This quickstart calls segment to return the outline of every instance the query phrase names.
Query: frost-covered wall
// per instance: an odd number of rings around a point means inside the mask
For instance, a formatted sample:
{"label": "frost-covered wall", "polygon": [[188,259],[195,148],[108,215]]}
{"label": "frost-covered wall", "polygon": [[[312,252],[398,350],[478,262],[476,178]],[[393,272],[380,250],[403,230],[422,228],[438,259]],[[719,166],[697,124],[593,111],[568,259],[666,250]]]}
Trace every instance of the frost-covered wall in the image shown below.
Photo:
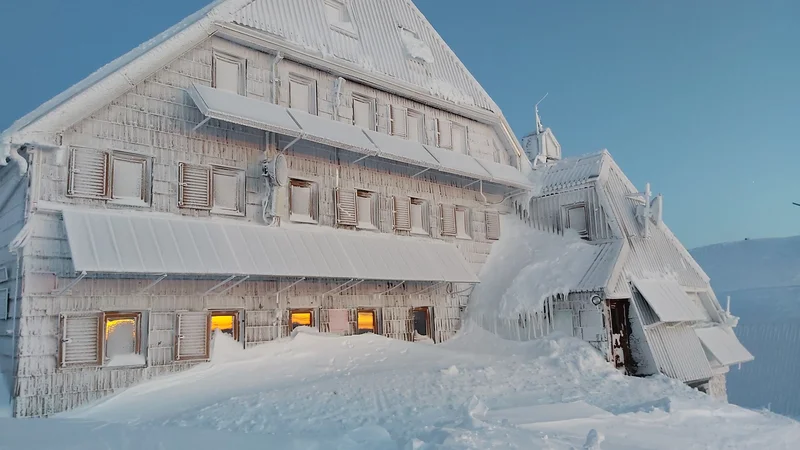
{"label": "frost-covered wall", "polygon": [[[153,279],[84,279],[67,292],[53,297],[53,286],[64,287],[75,278],[69,246],[57,204],[96,208],[118,208],[206,217],[215,216],[209,211],[178,208],[178,162],[207,165],[214,164],[243,169],[246,175],[245,215],[237,220],[261,222],[262,200],[267,193],[260,167],[265,154],[275,155],[275,144],[287,144],[286,140],[254,129],[212,120],[197,131],[192,130],[203,118],[184,90],[193,82],[211,85],[212,51],[217,50],[247,58],[247,96],[269,100],[272,57],[213,37],[64,133],[64,147],[131,152],[152,157],[152,200],[149,206],[135,207],[67,196],[68,155],[62,152],[40,153],[41,162],[33,173],[33,199],[40,207],[33,217],[31,237],[24,251],[25,293],[21,310],[16,415],[26,416],[49,414],[74,407],[148,378],[185,369],[192,363],[173,361],[177,310],[202,311],[210,308],[242,310],[245,320],[243,339],[249,346],[278,337],[287,330],[287,311],[291,308],[312,308],[321,331],[327,331],[327,309],[349,309],[352,317],[357,308],[375,308],[381,333],[392,337],[408,339],[409,307],[430,306],[437,341],[447,340],[460,326],[460,311],[466,286],[446,285],[418,294],[429,286],[409,282],[385,295],[380,294],[397,286],[390,283],[365,283],[337,295],[324,295],[346,280],[302,282],[277,298],[275,292],[289,285],[290,281],[247,281],[219,297],[204,293],[221,280],[164,280],[145,294],[138,293]],[[425,174],[412,178],[406,168],[387,164],[371,158],[354,165],[345,153],[327,146],[300,141],[287,152],[289,175],[319,183],[319,227],[334,228],[334,188],[364,188],[380,195],[377,233],[407,234],[392,230],[391,196],[400,194],[428,200],[430,207],[430,237],[454,243],[477,273],[489,255],[492,244],[485,236],[484,210],[506,210],[500,194],[486,194],[487,207],[476,186],[464,189],[464,181]],[[146,368],[57,368],[60,316],[64,312],[119,311],[145,311],[149,328]],[[377,98],[378,131],[388,130],[387,105],[391,103],[424,111],[427,137],[433,143],[434,118],[448,118],[469,125],[470,154],[485,159],[508,163],[508,153],[494,146],[495,134],[489,127],[348,81],[343,91],[339,120],[350,121],[352,92]],[[316,79],[319,116],[333,117],[334,76],[284,60],[278,64],[279,103],[288,107],[289,73]],[[440,236],[437,204],[443,203],[470,207],[472,238],[467,240]],[[284,225],[289,222],[287,190],[281,190],[278,212]]]}
{"label": "frost-covered wall", "polygon": [[531,199],[529,207],[529,221],[532,227],[544,231],[562,234],[565,228],[565,218],[564,207],[568,206],[583,205],[587,213],[587,230],[591,239],[596,240],[610,239],[615,237],[615,233],[608,219],[608,213],[605,205],[600,201],[594,182],[574,189]]}
{"label": "frost-covered wall", "polygon": [[9,245],[21,230],[24,224],[26,199],[28,180],[19,174],[18,166],[10,164],[0,168],[0,370],[6,383],[0,389],[12,390],[13,382],[14,350],[15,316],[19,314],[17,301],[20,279],[16,255],[9,251]]}

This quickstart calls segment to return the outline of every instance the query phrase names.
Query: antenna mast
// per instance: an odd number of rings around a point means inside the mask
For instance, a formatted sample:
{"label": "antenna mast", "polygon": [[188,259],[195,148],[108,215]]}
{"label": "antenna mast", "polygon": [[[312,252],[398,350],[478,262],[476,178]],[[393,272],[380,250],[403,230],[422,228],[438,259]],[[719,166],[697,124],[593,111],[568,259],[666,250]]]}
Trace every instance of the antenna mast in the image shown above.
{"label": "antenna mast", "polygon": [[549,95],[548,91],[535,105],[535,111],[536,129],[536,133],[534,134],[539,134],[545,131],[541,121],[538,108],[539,104]]}

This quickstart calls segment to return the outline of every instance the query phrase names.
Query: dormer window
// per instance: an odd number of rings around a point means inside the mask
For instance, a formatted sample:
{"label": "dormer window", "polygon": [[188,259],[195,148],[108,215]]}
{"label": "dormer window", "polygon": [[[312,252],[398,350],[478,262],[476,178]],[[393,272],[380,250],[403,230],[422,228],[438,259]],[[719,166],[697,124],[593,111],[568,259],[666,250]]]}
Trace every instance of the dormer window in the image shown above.
{"label": "dormer window", "polygon": [[577,204],[566,207],[566,223],[566,227],[575,230],[583,240],[589,240],[588,222],[587,218],[586,209],[584,204]]}
{"label": "dormer window", "polygon": [[357,38],[356,31],[351,15],[347,6],[344,2],[337,0],[324,0],[325,16],[331,28],[335,31],[341,32],[352,37]]}

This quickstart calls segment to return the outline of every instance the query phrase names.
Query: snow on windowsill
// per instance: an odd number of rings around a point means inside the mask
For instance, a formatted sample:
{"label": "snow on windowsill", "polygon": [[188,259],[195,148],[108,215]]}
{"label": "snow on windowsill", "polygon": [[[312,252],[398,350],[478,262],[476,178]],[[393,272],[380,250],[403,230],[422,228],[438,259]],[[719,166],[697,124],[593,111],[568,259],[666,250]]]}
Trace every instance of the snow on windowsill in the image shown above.
{"label": "snow on windowsill", "polygon": [[290,216],[289,220],[292,222],[311,224],[317,224],[317,221],[310,216],[311,215],[292,213],[294,214],[290,214]]}
{"label": "snow on windowsill", "polygon": [[239,217],[244,217],[245,215],[244,211],[239,211],[222,208],[212,208],[210,211],[212,214],[228,216]]}
{"label": "snow on windowsill", "polygon": [[416,235],[420,235],[429,236],[429,232],[421,228],[412,228],[410,231],[411,234]]}
{"label": "snow on windowsill", "polygon": [[108,200],[109,204],[118,205],[132,207],[149,207],[149,204],[140,199],[124,198],[113,198]]}
{"label": "snow on windowsill", "polygon": [[114,356],[106,361],[103,367],[122,367],[145,366],[145,359],[144,355],[138,354],[124,354]]}
{"label": "snow on windowsill", "polygon": [[359,222],[357,226],[356,227],[357,229],[362,230],[377,231],[378,229],[375,225],[371,223]]}

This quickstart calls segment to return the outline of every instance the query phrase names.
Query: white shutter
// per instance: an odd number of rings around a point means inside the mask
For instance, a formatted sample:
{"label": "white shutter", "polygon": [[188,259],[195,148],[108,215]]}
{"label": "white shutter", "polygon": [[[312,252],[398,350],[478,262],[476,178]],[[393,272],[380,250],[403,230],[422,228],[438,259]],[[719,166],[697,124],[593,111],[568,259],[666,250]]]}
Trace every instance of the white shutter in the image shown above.
{"label": "white shutter", "polygon": [[463,154],[467,154],[467,139],[466,130],[463,126],[454,124],[452,127],[452,146],[453,150]]}
{"label": "white shutter", "polygon": [[353,124],[366,129],[374,129],[373,123],[374,115],[372,112],[372,100],[356,96],[355,96],[353,98]]}
{"label": "white shutter", "polygon": [[213,208],[218,211],[239,214],[244,212],[244,171],[236,169],[219,167],[213,167],[213,173],[212,189],[213,193]]}
{"label": "white shutter", "polygon": [[100,365],[102,361],[102,343],[101,314],[97,314],[77,316],[61,315],[61,322],[60,366],[64,367],[76,365]]}
{"label": "white shutter", "polygon": [[500,237],[500,226],[499,213],[495,211],[488,211],[485,213],[486,235],[486,239],[491,240],[498,240]]}
{"label": "white shutter", "polygon": [[147,160],[143,158],[131,157],[114,154],[112,157],[112,166],[111,179],[112,181],[111,196],[115,199],[127,201],[146,203],[146,182],[145,178],[147,173]]}
{"label": "white shutter", "polygon": [[211,169],[208,167],[179,163],[179,167],[178,206],[184,208],[207,209],[211,207]]}
{"label": "white shutter", "polygon": [[108,191],[109,153],[85,149],[72,149],[70,160],[69,169],[68,195],[84,197],[99,198],[104,198],[108,197]]}
{"label": "white shutter", "polygon": [[441,233],[441,235],[446,236],[455,236],[457,231],[456,226],[456,218],[455,207],[451,205],[440,204]]}
{"label": "white shutter", "polygon": [[452,148],[452,125],[450,121],[441,119],[436,119],[437,133],[437,146],[441,148]]}
{"label": "white shutter", "polygon": [[336,197],[336,220],[338,225],[357,226],[356,203],[356,192],[352,190],[346,190],[336,189],[335,193]]}
{"label": "white shutter", "polygon": [[397,107],[390,105],[391,133],[393,135],[404,137],[408,135],[407,128],[407,116],[408,112],[405,108]]}
{"label": "white shutter", "polygon": [[177,315],[176,360],[181,361],[185,360],[206,359],[209,357],[209,342],[210,314],[207,312],[179,312]]}
{"label": "white shutter", "polygon": [[397,230],[410,231],[412,227],[411,212],[411,202],[410,198],[393,196],[394,228]]}
{"label": "white shutter", "polygon": [[242,66],[241,62],[215,55],[214,62],[214,87],[239,94],[243,94],[242,83],[243,75],[241,72]]}

